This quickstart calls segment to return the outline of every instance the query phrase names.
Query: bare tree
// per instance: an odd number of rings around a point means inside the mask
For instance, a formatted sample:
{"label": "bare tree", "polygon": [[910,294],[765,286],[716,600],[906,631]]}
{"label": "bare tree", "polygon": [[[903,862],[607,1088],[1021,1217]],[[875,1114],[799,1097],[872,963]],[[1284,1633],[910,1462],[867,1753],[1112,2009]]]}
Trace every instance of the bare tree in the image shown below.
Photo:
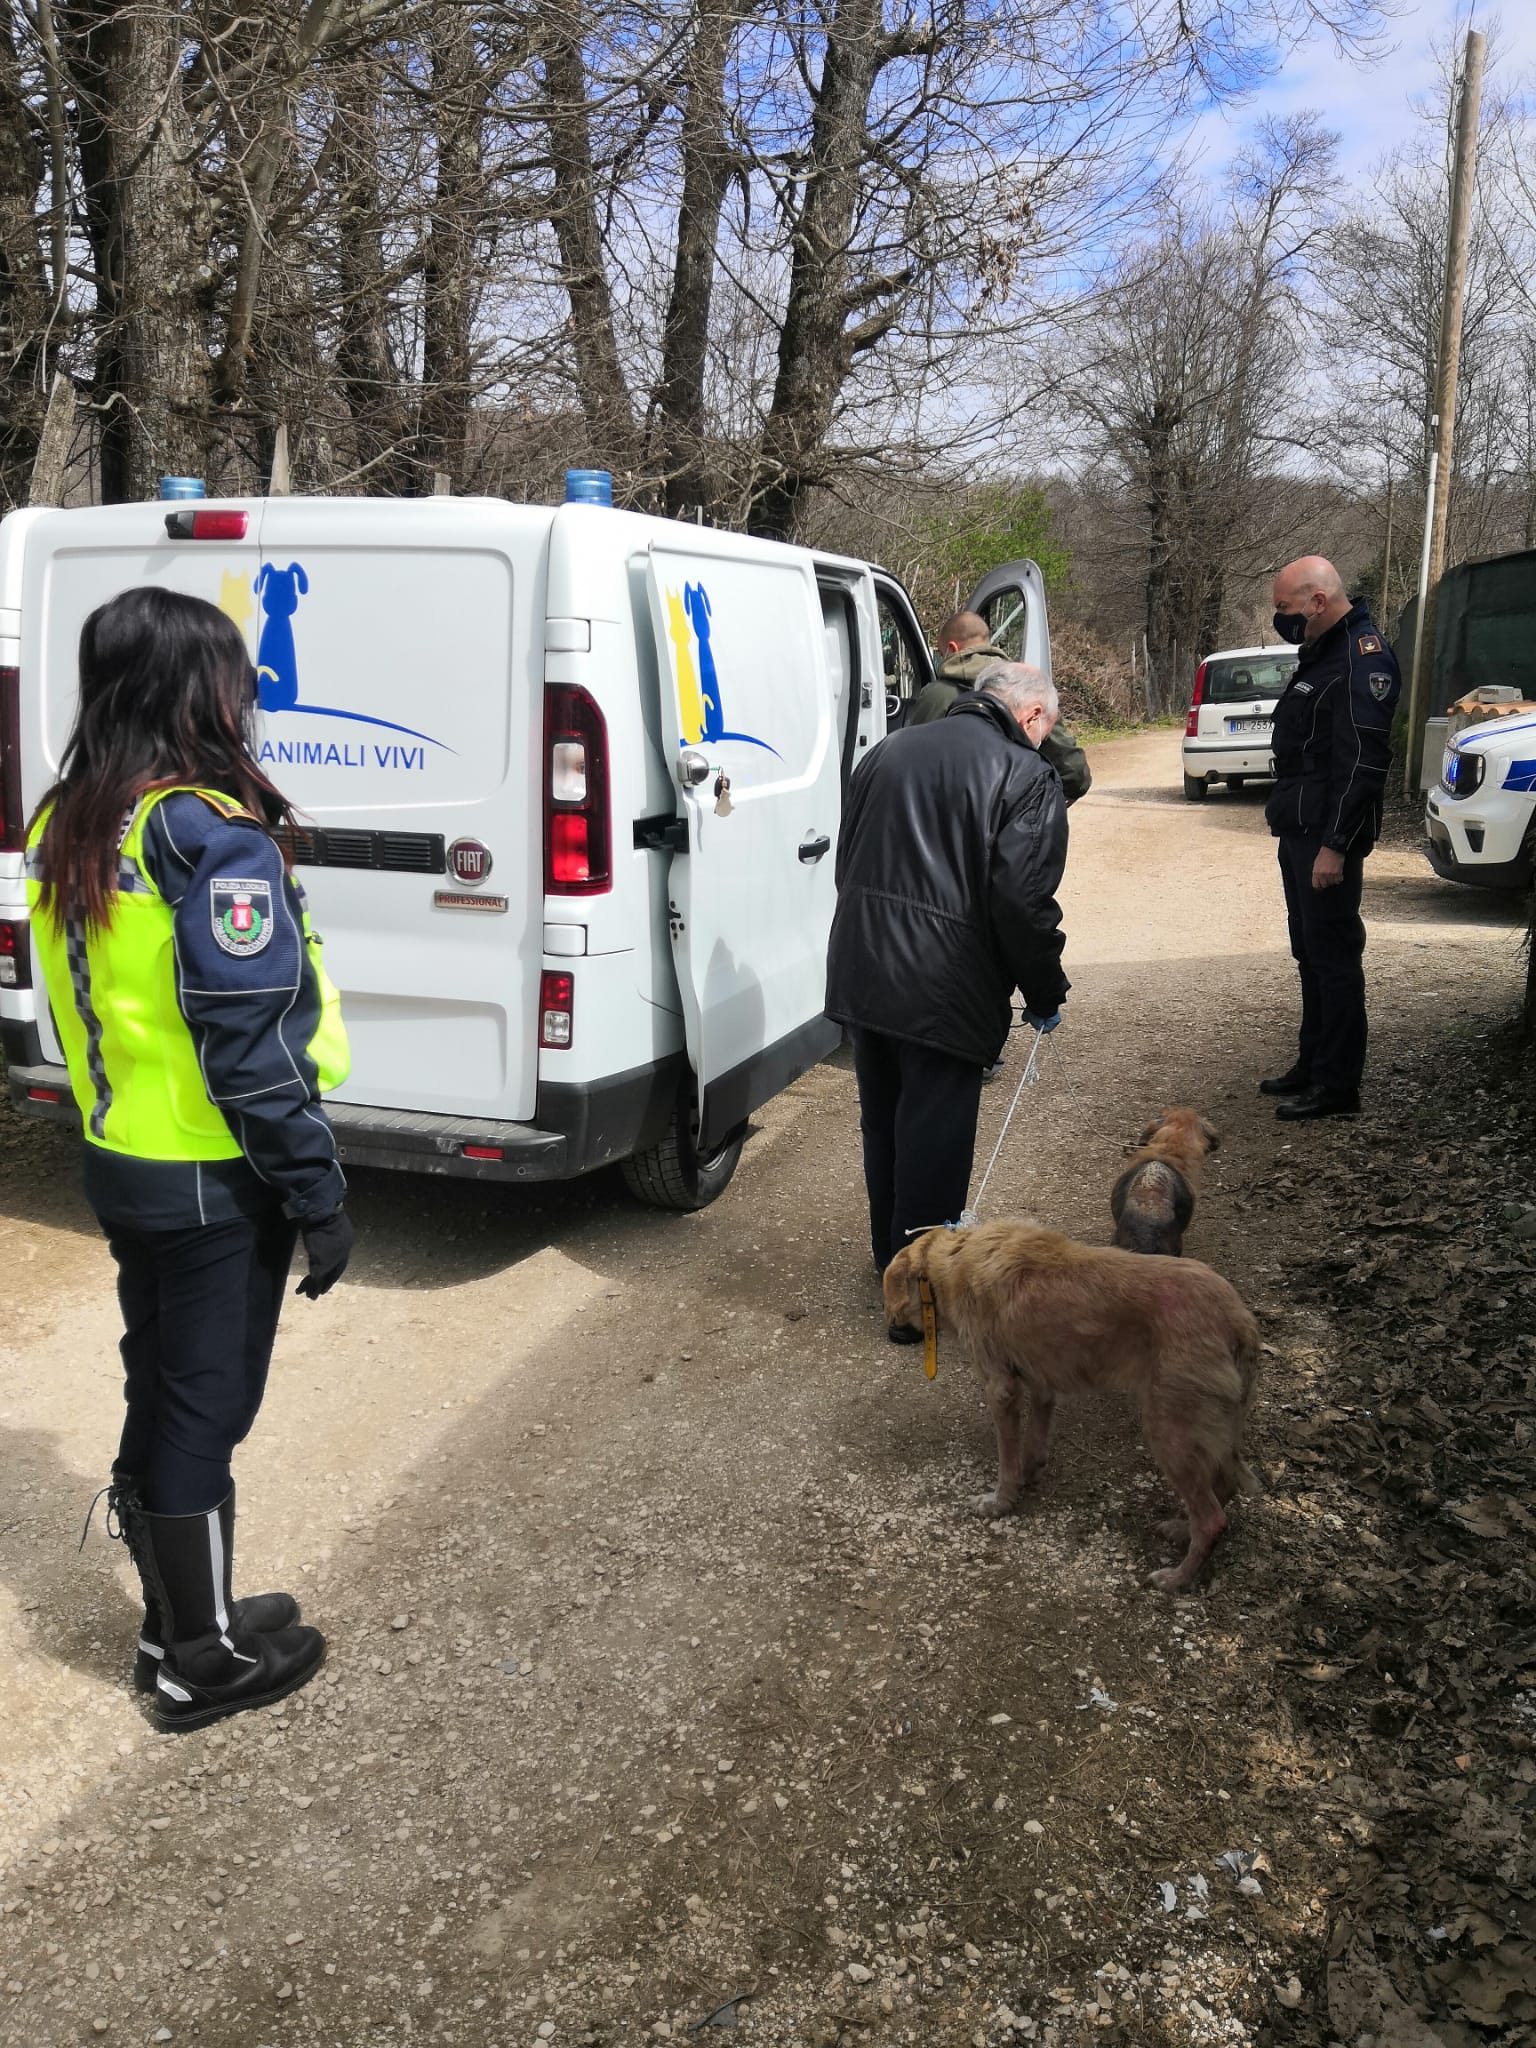
{"label": "bare tree", "polygon": [[1171,203],[1161,238],[1133,253],[1107,276],[1063,372],[1064,396],[1080,427],[1085,477],[1093,478],[1104,512],[1099,549],[1118,553],[1124,578],[1136,588],[1154,682],[1165,705],[1176,701],[1201,650],[1220,643],[1232,578],[1246,578],[1273,557],[1286,532],[1285,497],[1272,487],[1293,435],[1293,405],[1303,364],[1306,324],[1302,294],[1312,253],[1323,230],[1334,142],[1311,116],[1268,125],[1233,167],[1223,205]]}
{"label": "bare tree", "polygon": [[42,421],[54,340],[50,333],[51,283],[44,255],[42,202],[47,158],[33,104],[29,100],[13,24],[9,19],[0,33],[0,377],[0,510],[24,503]]}

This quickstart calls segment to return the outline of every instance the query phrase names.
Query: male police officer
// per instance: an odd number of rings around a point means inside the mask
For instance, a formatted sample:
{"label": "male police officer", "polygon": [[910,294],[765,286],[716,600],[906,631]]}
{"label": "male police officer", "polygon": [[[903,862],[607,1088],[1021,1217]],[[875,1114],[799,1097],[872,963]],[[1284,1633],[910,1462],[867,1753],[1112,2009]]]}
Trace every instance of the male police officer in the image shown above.
{"label": "male police officer", "polygon": [[1295,673],[1276,709],[1273,740],[1276,780],[1265,814],[1278,843],[1292,948],[1301,979],[1302,1012],[1297,1059],[1285,1074],[1260,1082],[1261,1093],[1283,1097],[1275,1113],[1284,1122],[1358,1113],[1367,1037],[1361,905],[1363,862],[1380,832],[1383,792],[1390,761],[1390,729],[1400,689],[1399,667],[1362,603],[1352,605],[1336,569],[1322,557],[1308,556],[1286,565],[1273,581],[1275,631],[1300,649]]}
{"label": "male police officer", "polygon": [[[976,690],[983,675],[995,665],[1010,660],[1004,651],[991,643],[988,622],[978,613],[966,611],[953,614],[941,627],[937,642],[940,662],[935,679],[919,693],[904,723],[912,727],[942,718],[964,696]],[[1058,722],[1044,739],[1039,752],[1057,770],[1068,806],[1088,792],[1092,780],[1085,753],[1065,725]]]}

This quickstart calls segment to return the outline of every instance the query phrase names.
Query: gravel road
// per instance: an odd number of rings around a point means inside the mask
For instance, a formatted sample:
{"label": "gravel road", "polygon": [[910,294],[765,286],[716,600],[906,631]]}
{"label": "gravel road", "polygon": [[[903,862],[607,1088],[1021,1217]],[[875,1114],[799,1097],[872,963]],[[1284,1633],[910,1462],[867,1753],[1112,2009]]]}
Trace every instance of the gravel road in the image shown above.
{"label": "gravel road", "polygon": [[[637,1210],[612,1179],[535,1192],[357,1176],[358,1252],[346,1283],[321,1304],[290,1303],[264,1412],[240,1459],[239,1587],[292,1586],[332,1644],[323,1680],[278,1709],[180,1739],[155,1735],[125,1684],[135,1618],[126,1555],[79,1523],[108,1466],[120,1409],[110,1262],[75,1188],[73,1140],[0,1111],[0,1256],[6,1310],[0,1400],[0,2041],[18,2044],[197,2042],[209,2047],[615,2044],[684,2037],[711,2013],[751,2044],[1181,2042],[1317,2040],[1294,1971],[1319,1931],[1329,1858],[1292,1795],[1300,1738],[1259,1675],[1279,1586],[1266,1557],[1286,1501],[1246,1503],[1203,1591],[1175,1603],[1143,1590],[1162,1493],[1126,1416],[1091,1404],[1066,1415],[1048,1481],[1020,1518],[989,1526],[964,1509],[990,1475],[991,1432],[965,1364],[950,1351],[931,1386],[914,1352],[887,1347],[867,1262],[852,1075],[833,1061],[766,1108],[728,1195],[696,1218]],[[1196,1102],[1226,1133],[1187,1249],[1225,1272],[1261,1316],[1267,1351],[1254,1448],[1265,1459],[1267,1409],[1317,1387],[1328,1335],[1287,1297],[1286,1267],[1327,1225],[1303,1200],[1255,1232],[1244,1190],[1338,1142],[1332,1126],[1283,1135],[1252,1087],[1291,1058],[1295,990],[1260,790],[1181,801],[1177,734],[1161,730],[1096,748],[1094,793],[1074,811],[1065,907],[1073,991],[1039,1086],[1026,1091],[984,1205],[1108,1241],[1107,1197],[1125,1141],[1167,1102]],[[1379,1050],[1507,1011],[1519,978],[1513,905],[1436,882],[1415,847],[1382,847],[1367,869],[1373,1021]],[[982,1100],[988,1151],[1021,1061]]]}

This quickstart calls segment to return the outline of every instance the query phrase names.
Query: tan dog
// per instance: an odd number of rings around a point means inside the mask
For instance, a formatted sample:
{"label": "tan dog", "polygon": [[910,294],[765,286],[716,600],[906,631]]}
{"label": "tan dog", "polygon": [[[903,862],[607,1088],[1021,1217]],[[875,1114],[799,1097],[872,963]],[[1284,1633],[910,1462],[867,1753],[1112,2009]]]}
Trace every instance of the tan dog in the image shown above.
{"label": "tan dog", "polygon": [[[882,1288],[892,1329],[921,1328],[925,1282],[941,1328],[956,1332],[981,1374],[996,1428],[999,1466],[996,1492],[978,1503],[988,1515],[1011,1513],[1045,1464],[1057,1395],[1080,1389],[1118,1388],[1138,1395],[1146,1443],[1187,1510],[1188,1549],[1178,1566],[1152,1573],[1151,1584],[1170,1592],[1191,1584],[1227,1525],[1224,1505],[1236,1490],[1258,1490],[1239,1448],[1258,1366],[1259,1338],[1254,1318],[1229,1284],[1202,1263],[1089,1247],[1032,1224],[995,1222],[964,1230],[931,1230],[901,1250],[886,1269]],[[1186,1522],[1163,1525],[1162,1533],[1184,1537]]]}
{"label": "tan dog", "polygon": [[1219,1147],[1219,1131],[1191,1108],[1175,1106],[1147,1125],[1137,1140],[1137,1149],[1113,1188],[1109,1205],[1116,1226],[1112,1243],[1122,1250],[1180,1256],[1183,1236],[1193,1217],[1203,1158]]}

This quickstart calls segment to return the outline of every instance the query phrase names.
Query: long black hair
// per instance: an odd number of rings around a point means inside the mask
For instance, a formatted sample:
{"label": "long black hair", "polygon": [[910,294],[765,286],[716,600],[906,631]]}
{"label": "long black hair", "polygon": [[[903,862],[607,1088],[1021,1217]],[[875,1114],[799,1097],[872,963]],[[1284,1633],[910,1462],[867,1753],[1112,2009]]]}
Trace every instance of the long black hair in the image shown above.
{"label": "long black hair", "polygon": [[228,616],[204,600],[145,585],[125,591],[93,611],[81,629],[79,707],[56,782],[41,803],[54,806],[38,851],[42,909],[60,923],[73,916],[99,929],[109,924],[124,819],[144,793],[182,786],[210,787],[234,799],[273,828],[292,826],[291,808],[255,760],[256,677],[242,635]]}

